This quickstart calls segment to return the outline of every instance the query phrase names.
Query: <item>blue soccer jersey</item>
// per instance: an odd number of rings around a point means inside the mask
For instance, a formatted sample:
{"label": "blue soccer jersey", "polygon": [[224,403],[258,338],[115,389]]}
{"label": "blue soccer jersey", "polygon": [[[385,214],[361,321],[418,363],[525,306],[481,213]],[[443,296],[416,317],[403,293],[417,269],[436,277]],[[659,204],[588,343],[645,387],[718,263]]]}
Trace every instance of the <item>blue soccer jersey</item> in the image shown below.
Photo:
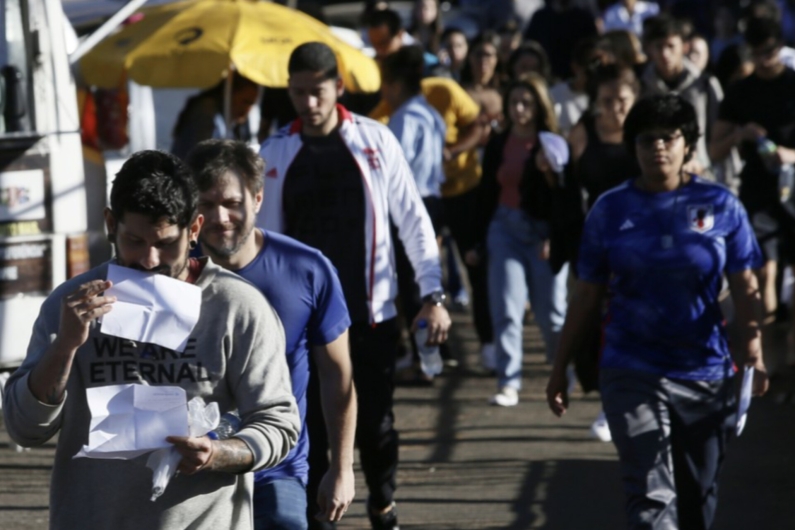
{"label": "blue soccer jersey", "polygon": [[725,187],[695,177],[675,191],[659,193],[642,192],[632,180],[599,197],[586,219],[579,259],[579,272],[582,280],[609,286],[610,297],[604,331],[604,346],[600,366],[607,368],[623,368],[655,373],[666,377],[696,380],[713,380],[731,376],[733,366],[728,348],[723,316],[718,301],[723,275],[760,267],[762,263],[761,254],[743,206]]}
{"label": "blue soccer jersey", "polygon": [[276,467],[256,472],[254,480],[258,483],[287,478],[296,478],[306,484],[308,476],[308,464],[307,459],[309,447],[308,434],[304,424],[306,415],[306,394],[309,378],[309,357],[312,346],[330,344],[350,327],[350,320],[341,286],[334,267],[321,252],[283,235],[264,231],[264,246],[256,258],[244,268],[235,272],[256,286],[266,297],[282,321],[285,333],[287,362],[291,375],[293,393],[296,399],[302,423],[302,428],[298,442],[285,459]]}

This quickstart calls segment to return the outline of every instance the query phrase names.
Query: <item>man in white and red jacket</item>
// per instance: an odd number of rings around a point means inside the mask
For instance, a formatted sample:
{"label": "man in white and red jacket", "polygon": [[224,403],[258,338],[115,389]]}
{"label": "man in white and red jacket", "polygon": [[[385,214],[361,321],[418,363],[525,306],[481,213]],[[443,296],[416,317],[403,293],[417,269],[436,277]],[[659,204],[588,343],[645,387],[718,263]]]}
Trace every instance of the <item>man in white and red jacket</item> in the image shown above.
{"label": "man in white and red jacket", "polygon": [[[424,304],[413,322],[427,321],[430,345],[446,341],[450,318],[443,304],[440,261],[434,230],[398,141],[386,127],[370,119],[351,113],[336,102],[343,90],[334,53],[323,43],[307,43],[295,49],[289,61],[289,95],[299,118],[263,143],[260,154],[266,163],[264,201],[257,224],[263,228],[288,235],[322,251],[336,267],[351,317],[350,340],[355,383],[359,397],[356,439],[369,491],[368,511],[373,529],[397,529],[397,517],[393,501],[398,455],[398,437],[393,425],[393,377],[399,331],[395,301],[397,293],[396,268],[390,229],[391,219],[411,261]],[[323,427],[318,402],[312,403],[312,384],[310,380],[307,422],[310,435],[309,511],[313,512],[314,487],[328,465]],[[310,516],[310,528],[319,528]]]}

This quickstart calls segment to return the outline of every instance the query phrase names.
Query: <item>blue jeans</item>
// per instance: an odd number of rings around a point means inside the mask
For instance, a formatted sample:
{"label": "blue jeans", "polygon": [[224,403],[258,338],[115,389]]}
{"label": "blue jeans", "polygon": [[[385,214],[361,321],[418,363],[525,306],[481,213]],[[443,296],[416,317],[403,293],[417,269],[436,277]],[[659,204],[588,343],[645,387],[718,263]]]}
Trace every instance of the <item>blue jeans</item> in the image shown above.
{"label": "blue jeans", "polygon": [[300,480],[292,478],[285,478],[266,483],[255,483],[254,496],[254,530],[306,530],[308,526],[307,519],[307,498],[305,486]]}
{"label": "blue jeans", "polygon": [[567,289],[568,263],[557,274],[553,274],[548,261],[541,258],[543,243],[550,236],[547,222],[532,219],[520,210],[499,206],[489,227],[487,238],[488,260],[488,284],[490,311],[493,324],[497,357],[497,370],[499,387],[509,386],[519,390],[521,386],[523,317],[528,296],[545,344],[547,361],[551,362],[555,352],[567,310]]}

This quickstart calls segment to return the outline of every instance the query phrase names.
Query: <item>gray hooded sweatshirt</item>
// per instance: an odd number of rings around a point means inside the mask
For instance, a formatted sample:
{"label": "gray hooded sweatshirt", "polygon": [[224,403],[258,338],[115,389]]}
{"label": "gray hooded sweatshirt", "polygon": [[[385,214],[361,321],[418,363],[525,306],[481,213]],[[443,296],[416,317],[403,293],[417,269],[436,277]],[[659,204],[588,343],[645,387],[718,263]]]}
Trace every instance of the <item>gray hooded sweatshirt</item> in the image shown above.
{"label": "gray hooded sweatshirt", "polygon": [[145,466],[146,456],[131,461],[72,458],[87,441],[91,416],[86,401],[86,388],[117,384],[174,385],[186,389],[188,401],[196,396],[218,403],[222,413],[238,408],[244,423],[237,436],[248,445],[254,456],[254,470],[274,466],[286,456],[298,438],[300,424],[286,363],[284,332],[277,315],[258,290],[245,281],[208,260],[196,283],[202,290],[201,314],[183,353],[102,334],[97,325],[91,327],[88,340],[77,351],[67,385],[66,397],[60,405],[52,406],[39,402],[29,390],[28,376],[59,330],[60,300],[88,281],[107,278],[107,263],[62,284],[47,298],[35,323],[24,364],[9,379],[5,390],[3,411],[10,436],[22,446],[40,446],[59,432],[50,493],[50,528],[55,529],[117,530],[134,529],[250,529],[253,525],[252,505],[253,475],[203,471],[192,476],[174,476],[161,498],[151,502],[152,472]]}
{"label": "gray hooded sweatshirt", "polygon": [[723,97],[723,91],[717,79],[706,73],[700,73],[693,63],[684,58],[684,75],[682,79],[675,87],[671,88],[666,84],[658,74],[653,64],[649,64],[646,68],[641,79],[643,86],[643,95],[674,94],[679,95],[695,107],[701,136],[697,142],[695,157],[705,168],[709,169],[712,165],[708,154],[707,145],[710,125],[717,120],[719,104]]}

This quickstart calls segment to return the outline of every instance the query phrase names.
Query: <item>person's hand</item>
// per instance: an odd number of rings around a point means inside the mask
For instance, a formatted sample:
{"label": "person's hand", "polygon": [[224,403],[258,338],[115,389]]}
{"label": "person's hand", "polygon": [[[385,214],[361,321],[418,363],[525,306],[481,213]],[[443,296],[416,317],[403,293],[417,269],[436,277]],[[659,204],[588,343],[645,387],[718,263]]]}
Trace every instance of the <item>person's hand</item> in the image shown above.
{"label": "person's hand", "polygon": [[565,414],[568,407],[568,378],[565,370],[553,370],[546,389],[547,402],[550,409],[556,416],[560,417]]}
{"label": "person's hand", "polygon": [[112,296],[101,296],[99,295],[112,286],[112,282],[101,280],[94,280],[80,286],[77,290],[63,298],[61,302],[61,312],[59,329],[56,340],[65,348],[75,350],[84,344],[88,338],[90,322],[110,312],[113,304],[117,299]]}
{"label": "person's hand", "polygon": [[182,459],[177,467],[177,471],[186,475],[191,475],[203,470],[212,468],[213,460],[216,451],[215,442],[206,436],[200,437],[183,437],[171,436],[166,438],[166,441],[173,444],[182,457]]}
{"label": "person's hand", "polygon": [[776,151],[776,156],[779,164],[784,165],[791,164],[795,164],[795,149],[788,148],[779,146]]}
{"label": "person's hand", "polygon": [[475,250],[470,250],[465,253],[464,258],[464,263],[472,267],[478,266],[480,263],[480,254]]}
{"label": "person's hand", "polygon": [[702,175],[705,169],[703,165],[697,160],[694,158],[683,165],[682,170],[687,173],[698,175]]}
{"label": "person's hand", "polygon": [[539,257],[541,260],[548,261],[550,257],[550,240],[546,238],[541,244],[539,250]]}
{"label": "person's hand", "polygon": [[355,494],[355,482],[353,469],[350,467],[344,470],[336,471],[329,469],[323,477],[319,485],[317,497],[317,503],[320,509],[319,513],[314,517],[319,521],[324,521],[339,522],[345,514],[353,499]]}
{"label": "person's hand", "polygon": [[762,396],[769,390],[769,380],[766,367],[760,355],[757,361],[749,365],[754,367],[754,372],[752,386],[752,396]]}
{"label": "person's hand", "polygon": [[765,128],[758,124],[753,122],[749,122],[739,128],[739,136],[741,141],[749,141],[756,142],[759,138],[767,137],[767,132]]}
{"label": "person's hand", "polygon": [[433,304],[425,303],[415,318],[412,325],[412,332],[416,332],[419,320],[426,320],[428,329],[428,345],[438,345],[443,343],[447,340],[447,336],[451,323],[450,317],[445,307]]}
{"label": "person's hand", "polygon": [[543,175],[546,183],[549,188],[555,188],[558,186],[557,177],[552,168],[543,150],[539,149],[536,155],[535,160],[536,167]]}
{"label": "person's hand", "polygon": [[535,161],[536,167],[540,172],[545,173],[551,173],[552,169],[546,156],[543,149],[539,149],[536,154]]}

